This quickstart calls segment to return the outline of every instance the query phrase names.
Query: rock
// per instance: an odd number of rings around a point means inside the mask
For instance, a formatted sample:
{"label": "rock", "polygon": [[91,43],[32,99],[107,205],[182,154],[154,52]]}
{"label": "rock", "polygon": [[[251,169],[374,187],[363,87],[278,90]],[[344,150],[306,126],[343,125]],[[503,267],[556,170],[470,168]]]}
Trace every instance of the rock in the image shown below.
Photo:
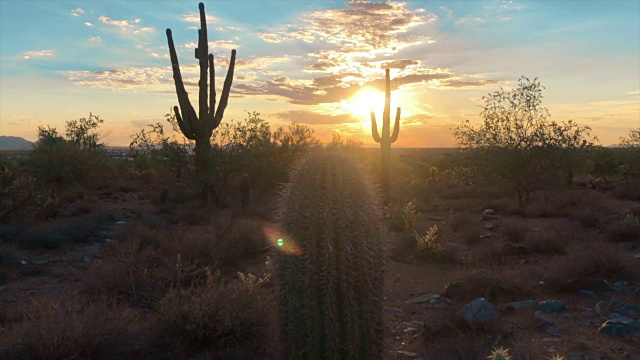
{"label": "rock", "polygon": [[400,309],[388,307],[385,307],[384,309],[386,313],[392,317],[397,317],[404,316],[406,313]]}
{"label": "rock", "polygon": [[547,333],[552,335],[559,336],[560,334],[560,330],[555,326],[550,326],[545,329],[545,330]]}
{"label": "rock", "polygon": [[99,243],[94,243],[93,245],[87,246],[86,245],[85,250],[93,252],[97,252],[101,251],[105,249],[105,247],[103,244]]}
{"label": "rock", "polygon": [[604,323],[602,325],[598,330],[599,333],[610,336],[629,336],[640,332],[640,324],[629,318],[622,316],[615,316],[618,318],[608,320]]}
{"label": "rock", "polygon": [[545,313],[559,313],[565,310],[566,306],[565,302],[561,300],[548,300],[540,303],[538,307],[538,311]]}
{"label": "rock", "polygon": [[401,350],[397,352],[399,353],[398,354],[402,355],[409,358],[416,358],[417,356],[417,354],[413,352]]}
{"label": "rock", "polygon": [[505,307],[505,310],[515,310],[528,309],[532,309],[536,307],[537,306],[537,302],[535,300],[531,299],[529,300],[521,301],[517,302],[513,302],[509,304]]}
{"label": "rock", "polygon": [[623,306],[623,310],[628,313],[633,312],[640,314],[640,305],[631,303],[628,303]]}
{"label": "rock", "polygon": [[23,260],[19,262],[21,263],[19,264],[23,265],[27,265],[29,264],[25,261]]}
{"label": "rock", "polygon": [[484,298],[481,297],[474,300],[465,306],[458,314],[463,318],[470,324],[474,324],[480,322],[485,322],[491,319],[497,318],[500,315],[496,307]]}
{"label": "rock", "polygon": [[119,220],[121,221],[118,221],[114,224],[119,225],[127,225],[127,222],[123,220]]}
{"label": "rock", "polygon": [[407,328],[406,328],[403,332],[407,334],[409,333],[418,332],[419,330],[417,328],[413,327],[409,327]]}
{"label": "rock", "polygon": [[494,237],[494,234],[488,233],[487,234],[483,234],[479,236],[479,239],[485,239]]}
{"label": "rock", "polygon": [[535,316],[536,326],[539,328],[545,328],[545,329],[551,326],[555,326],[555,323],[550,319],[544,315],[539,311],[537,311],[534,316]]}
{"label": "rock", "polygon": [[566,355],[570,358],[579,359],[585,359],[588,353],[583,351],[581,352],[575,351],[577,352],[570,352]]}
{"label": "rock", "polygon": [[619,281],[613,284],[613,288],[618,292],[625,293],[629,291],[629,283],[626,281]]}
{"label": "rock", "polygon": [[17,299],[12,297],[8,297],[10,298],[6,298],[5,301],[7,303],[13,303],[17,301]]}
{"label": "rock", "polygon": [[436,300],[440,298],[440,295],[436,294],[427,294],[421,296],[415,297],[406,301],[407,304],[415,304],[417,303],[432,302],[433,304],[432,300]]}
{"label": "rock", "polygon": [[49,261],[45,259],[40,259],[42,260],[36,260],[35,263],[37,265],[45,265],[49,263]]}
{"label": "rock", "polygon": [[579,290],[578,293],[578,295],[582,298],[586,299],[597,300],[597,295],[595,292],[588,290]]}
{"label": "rock", "polygon": [[481,221],[494,220],[495,220],[499,219],[499,215],[492,209],[487,209],[483,211],[481,217]]}
{"label": "rock", "polygon": [[88,256],[78,256],[76,259],[77,262],[83,263],[87,263],[91,262],[91,258]]}
{"label": "rock", "polygon": [[484,225],[484,228],[488,230],[492,230],[493,229],[495,225],[490,223],[488,223]]}
{"label": "rock", "polygon": [[619,299],[615,296],[613,296],[608,300],[603,300],[599,302],[596,304],[594,309],[596,313],[600,315],[604,315],[609,312],[612,306],[618,303]]}

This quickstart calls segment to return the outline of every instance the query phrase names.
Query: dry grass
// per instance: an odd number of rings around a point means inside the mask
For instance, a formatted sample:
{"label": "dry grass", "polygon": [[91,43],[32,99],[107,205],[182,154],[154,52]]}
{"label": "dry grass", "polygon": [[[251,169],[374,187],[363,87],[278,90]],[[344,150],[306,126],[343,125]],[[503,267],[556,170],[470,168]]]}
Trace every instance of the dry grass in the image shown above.
{"label": "dry grass", "polygon": [[567,248],[568,256],[555,258],[542,269],[538,269],[547,287],[554,291],[563,292],[574,292],[579,290],[592,279],[604,278],[613,281],[623,280],[634,281],[640,276],[640,269],[634,264],[635,260],[628,249],[619,244],[596,241],[580,242],[579,245],[576,241]]}
{"label": "dry grass", "polygon": [[494,303],[502,303],[522,300],[531,296],[531,292],[528,290],[524,280],[520,278],[521,274],[503,271],[493,270],[485,268],[485,269],[465,273],[456,281],[443,290],[442,295],[458,302],[468,302],[479,297],[483,297]]}
{"label": "dry grass", "polygon": [[564,254],[566,253],[566,247],[573,241],[575,236],[573,232],[567,231],[536,231],[527,234],[523,244],[532,252],[542,254],[549,254],[553,255]]}
{"label": "dry grass", "polygon": [[0,344],[0,358],[37,360],[54,359],[113,359],[116,354],[132,345],[136,341],[135,332],[136,324],[143,323],[137,314],[122,308],[115,308],[107,305],[91,304],[71,301],[66,303],[50,299],[40,303],[31,303],[23,307],[22,321],[9,327],[2,337]]}
{"label": "dry grass", "polygon": [[211,282],[195,287],[172,290],[163,298],[159,305],[160,324],[163,335],[161,341],[175,346],[190,349],[204,349],[227,352],[231,349],[243,350],[257,356],[266,353],[275,337],[271,334],[273,315],[275,311],[275,302],[272,295],[267,290],[260,288],[251,289],[237,280],[226,284]]}
{"label": "dry grass", "polygon": [[510,337],[511,331],[506,324],[498,321],[493,321],[480,325],[471,326],[466,321],[456,314],[453,308],[439,309],[429,312],[422,334],[424,344],[420,355],[427,359],[468,360],[484,359],[490,354],[496,340],[504,341]]}
{"label": "dry grass", "polygon": [[504,221],[501,231],[505,236],[507,241],[514,243],[518,243],[522,242],[525,238],[528,229],[526,221],[519,219],[509,219]]}

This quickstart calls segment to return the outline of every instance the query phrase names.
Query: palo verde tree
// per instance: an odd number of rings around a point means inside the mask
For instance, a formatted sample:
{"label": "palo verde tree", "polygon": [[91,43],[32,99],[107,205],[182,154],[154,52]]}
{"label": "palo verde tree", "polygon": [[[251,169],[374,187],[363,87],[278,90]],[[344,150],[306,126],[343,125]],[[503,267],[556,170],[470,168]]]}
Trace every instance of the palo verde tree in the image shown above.
{"label": "palo verde tree", "polygon": [[[174,79],[179,106],[174,106],[174,110],[179,127],[186,138],[195,141],[195,158],[196,176],[198,180],[199,191],[204,201],[209,202],[212,189],[210,182],[213,167],[212,156],[211,137],[214,129],[218,127],[223,117],[224,111],[227,105],[233,77],[236,53],[236,49],[232,50],[231,57],[218,108],[214,112],[216,100],[214,61],[213,54],[208,54],[208,39],[204,3],[199,3],[199,7],[201,27],[198,31],[198,46],[195,50],[195,56],[199,61],[200,74],[199,85],[199,111],[198,115],[190,102],[183,82],[172,36],[171,29],[166,30]],[[210,68],[209,83],[207,88],[207,76]]]}
{"label": "palo verde tree", "polygon": [[548,109],[542,106],[542,92],[544,88],[536,77],[533,81],[523,75],[519,80],[517,88],[510,91],[500,90],[483,97],[484,105],[480,105],[482,111],[480,115],[483,120],[479,127],[473,127],[468,120],[452,131],[461,147],[476,150],[476,163],[483,172],[506,181],[517,193],[520,206],[532,192],[553,184],[565,182],[568,174],[570,179],[580,151],[593,146],[594,137],[591,137],[591,129],[587,126],[580,126],[572,120],[561,123],[547,120],[549,113]]}
{"label": "palo verde tree", "polygon": [[387,203],[390,199],[390,178],[391,146],[398,138],[400,126],[400,116],[401,110],[399,106],[396,111],[395,125],[392,134],[390,134],[390,73],[389,69],[386,69],[385,80],[385,102],[383,116],[382,135],[379,135],[375,116],[375,112],[371,111],[372,132],[373,139],[381,145],[381,184],[383,189],[385,200]]}

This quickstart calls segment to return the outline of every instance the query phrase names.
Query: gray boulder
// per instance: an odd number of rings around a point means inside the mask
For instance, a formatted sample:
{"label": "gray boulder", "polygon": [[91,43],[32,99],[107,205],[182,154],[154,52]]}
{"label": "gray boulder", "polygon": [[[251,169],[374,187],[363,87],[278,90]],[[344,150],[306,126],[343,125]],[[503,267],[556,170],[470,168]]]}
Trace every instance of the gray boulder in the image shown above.
{"label": "gray boulder", "polygon": [[484,298],[481,297],[474,300],[465,306],[458,314],[470,324],[482,323],[487,321],[498,317],[499,313],[495,306],[488,301]]}

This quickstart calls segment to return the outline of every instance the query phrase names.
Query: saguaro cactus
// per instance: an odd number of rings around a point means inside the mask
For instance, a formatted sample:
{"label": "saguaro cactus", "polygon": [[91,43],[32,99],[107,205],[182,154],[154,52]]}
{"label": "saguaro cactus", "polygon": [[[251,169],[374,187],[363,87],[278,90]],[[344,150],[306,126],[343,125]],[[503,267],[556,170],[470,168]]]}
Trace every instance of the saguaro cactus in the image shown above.
{"label": "saguaro cactus", "polygon": [[354,164],[344,155],[327,152],[312,155],[291,174],[291,181],[285,188],[278,210],[278,221],[283,235],[279,242],[280,249],[297,248],[295,252],[282,251],[276,258],[276,277],[278,284],[283,325],[284,351],[288,359],[381,359],[383,342],[383,279],[378,206],[376,200],[377,195]]}
{"label": "saguaro cactus", "polygon": [[[204,3],[199,3],[201,29],[198,30],[198,46],[195,50],[195,56],[199,61],[200,72],[199,87],[199,114],[197,114],[190,102],[183,82],[172,36],[171,28],[166,30],[174,79],[179,106],[174,106],[177,121],[180,129],[187,138],[195,141],[196,175],[198,179],[201,194],[205,202],[209,201],[211,189],[210,182],[212,171],[212,158],[210,138],[214,129],[218,127],[222,119],[227,104],[233,77],[236,53],[236,49],[232,50],[230,62],[217,110],[214,113],[216,100],[214,61],[213,54],[208,54],[208,39]],[[209,89],[207,85],[207,74],[210,67]]]}
{"label": "saguaro cactus", "polygon": [[390,73],[389,69],[386,69],[385,82],[385,103],[383,115],[382,135],[379,135],[375,116],[375,112],[371,111],[372,132],[373,139],[381,145],[381,165],[380,169],[381,173],[381,183],[386,201],[389,201],[390,191],[390,172],[391,150],[391,144],[397,140],[399,134],[401,110],[399,106],[396,111],[395,125],[392,133],[390,136]]}

